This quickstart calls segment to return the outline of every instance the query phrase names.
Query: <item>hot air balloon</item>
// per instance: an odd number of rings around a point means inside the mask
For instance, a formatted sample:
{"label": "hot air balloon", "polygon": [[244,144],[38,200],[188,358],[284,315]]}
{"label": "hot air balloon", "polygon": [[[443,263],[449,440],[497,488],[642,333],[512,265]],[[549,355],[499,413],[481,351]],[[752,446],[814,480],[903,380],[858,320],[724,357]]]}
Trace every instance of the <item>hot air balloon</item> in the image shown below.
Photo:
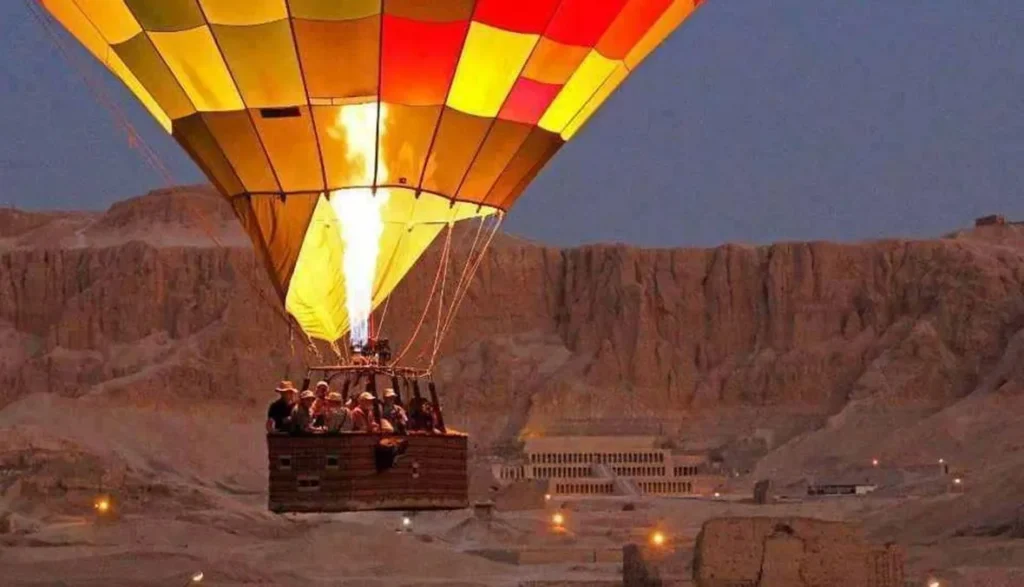
{"label": "hot air balloon", "polygon": [[[700,4],[702,0],[39,0],[43,7],[122,82],[193,159],[228,202],[262,258],[285,311],[309,338],[335,343],[348,334],[354,349],[376,351],[368,320],[446,227],[472,219],[500,219],[545,165],[629,75]],[[342,474],[370,464],[352,464],[323,444],[314,460],[301,457],[304,438],[282,439],[282,448],[271,450],[271,502],[276,482],[297,497],[279,501],[278,510],[328,510],[391,507],[461,507],[466,504],[465,436],[435,435],[419,454],[411,438],[399,462],[372,476],[391,488],[387,496]],[[460,449],[462,456],[452,469],[432,452]],[[378,363],[368,379],[373,391],[376,375],[411,375]],[[314,472],[296,470],[300,463],[317,460]],[[436,489],[418,493],[436,475]]]}

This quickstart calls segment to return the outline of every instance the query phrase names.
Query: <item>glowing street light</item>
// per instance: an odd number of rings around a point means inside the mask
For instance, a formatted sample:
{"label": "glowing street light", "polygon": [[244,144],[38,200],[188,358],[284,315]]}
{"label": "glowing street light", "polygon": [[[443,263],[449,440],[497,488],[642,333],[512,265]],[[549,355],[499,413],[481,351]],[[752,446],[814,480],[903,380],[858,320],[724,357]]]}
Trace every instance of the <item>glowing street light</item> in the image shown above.
{"label": "glowing street light", "polygon": [[564,517],[562,513],[556,512],[552,517],[553,524],[557,527],[561,527],[564,523]]}
{"label": "glowing street light", "polygon": [[945,462],[944,458],[939,458],[938,462],[939,462],[940,465],[945,463]]}
{"label": "glowing street light", "polygon": [[408,516],[403,516],[402,519],[402,526],[407,527],[411,526],[412,522],[411,518]]}
{"label": "glowing street light", "polygon": [[192,583],[197,583],[201,582],[204,578],[204,574],[202,571],[198,571],[192,575],[191,580]]}
{"label": "glowing street light", "polygon": [[956,485],[962,485],[962,479],[958,477],[953,479],[953,483]]}
{"label": "glowing street light", "polygon": [[100,515],[104,515],[110,512],[112,506],[110,498],[104,495],[101,495],[94,498],[93,506],[95,511]]}
{"label": "glowing street light", "polygon": [[873,458],[875,459],[872,459],[872,466],[877,467],[879,466],[879,461],[877,458]]}
{"label": "glowing street light", "polygon": [[654,546],[660,546],[664,545],[666,539],[664,534],[660,531],[656,531],[652,533],[650,540]]}
{"label": "glowing street light", "polygon": [[544,497],[545,501],[550,501],[551,499],[551,494],[545,494]]}
{"label": "glowing street light", "polygon": [[941,587],[941,583],[938,579],[930,578],[927,583],[928,587]]}
{"label": "glowing street light", "polygon": [[714,492],[714,498],[718,499],[721,496],[720,492]]}

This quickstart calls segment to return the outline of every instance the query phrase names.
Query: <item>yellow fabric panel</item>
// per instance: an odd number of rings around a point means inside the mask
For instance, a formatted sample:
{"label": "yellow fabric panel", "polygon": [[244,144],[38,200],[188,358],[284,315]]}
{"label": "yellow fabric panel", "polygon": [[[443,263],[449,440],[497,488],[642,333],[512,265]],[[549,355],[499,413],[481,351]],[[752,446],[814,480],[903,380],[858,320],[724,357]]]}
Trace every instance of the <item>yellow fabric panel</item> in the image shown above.
{"label": "yellow fabric panel", "polygon": [[466,113],[484,117],[495,117],[514,84],[539,37],[538,36],[511,32],[485,25],[472,21],[447,102],[451,107]]}
{"label": "yellow fabric panel", "polygon": [[153,97],[162,110],[173,120],[187,116],[195,112],[195,108],[167,66],[146,34],[141,33],[128,41],[114,46],[114,50],[129,70],[133,72],[140,82]]}
{"label": "yellow fabric panel", "polygon": [[214,40],[209,27],[199,27],[187,31],[164,33],[148,33],[154,45],[169,67],[198,111],[227,111],[245,109],[242,100]]}
{"label": "yellow fabric panel", "polygon": [[69,0],[69,3],[76,4],[103,36],[109,44],[116,44],[126,41],[139,33],[143,29],[122,0]]}
{"label": "yellow fabric panel", "polygon": [[561,133],[563,140],[568,141],[587,121],[629,75],[629,70],[625,65],[620,63],[597,91],[585,105],[581,111],[575,116]]}
{"label": "yellow fabric panel", "polygon": [[285,19],[265,24],[249,26],[233,26],[215,25],[211,27],[239,91],[246,105],[251,108],[294,106],[307,103],[302,76],[295,50],[289,21]]}
{"label": "yellow fabric panel", "polygon": [[314,191],[318,192],[323,190],[323,171],[320,164],[320,155],[308,107],[302,107],[298,117],[266,118],[258,112],[254,113],[253,120],[283,190],[287,192]]}
{"label": "yellow fabric panel", "polygon": [[627,67],[631,70],[636,67],[694,11],[694,0],[676,0],[630,51],[624,60]]}
{"label": "yellow fabric panel", "polygon": [[[338,229],[339,224],[332,207],[321,197],[301,248],[285,301],[286,310],[293,316],[308,335],[327,341],[336,341],[345,335],[349,327],[345,296],[345,278],[343,274],[344,242]],[[452,204],[447,198],[423,193],[418,199],[413,189],[390,188],[388,202],[382,209],[385,227],[380,239],[372,307],[378,307],[391,293],[449,222],[490,215],[496,212],[493,208],[486,207],[480,210],[476,204]],[[343,191],[332,197],[345,197]]]}
{"label": "yellow fabric panel", "polygon": [[183,31],[203,25],[205,21],[196,0],[124,0],[127,6],[132,12],[144,30],[152,32],[172,32]]}
{"label": "yellow fabric panel", "polygon": [[265,150],[256,131],[250,116],[259,116],[259,112],[253,113],[243,111],[235,112],[203,113],[203,120],[237,174],[247,192],[256,193],[278,192],[280,189]]}
{"label": "yellow fabric panel", "polygon": [[[411,229],[395,225],[387,225],[381,237],[382,251],[391,251],[388,255],[381,255],[378,264],[378,268],[374,290],[373,305],[375,309],[385,301],[446,226],[442,224],[415,225]],[[425,297],[421,302],[426,303]]]}
{"label": "yellow fabric panel", "polygon": [[576,115],[615,69],[618,62],[609,60],[594,50],[589,53],[580,66],[559,93],[539,122],[541,128],[557,133],[562,131]]}
{"label": "yellow fabric panel", "polygon": [[316,20],[352,20],[380,14],[382,0],[289,0],[291,14],[292,18]]}
{"label": "yellow fabric panel", "polygon": [[142,85],[136,77],[127,67],[117,54],[111,51],[108,55],[107,66],[129,89],[164,129],[170,133],[172,129],[172,121],[165,111],[159,106],[152,96]]}
{"label": "yellow fabric panel", "polygon": [[254,25],[268,23],[288,17],[288,10],[285,0],[245,0],[241,3],[237,0],[199,0],[206,18],[211,24],[234,25]]}
{"label": "yellow fabric panel", "polygon": [[344,244],[336,227],[338,222],[328,201],[320,196],[303,241],[285,299],[285,308],[296,320],[304,332],[312,337],[328,341],[337,341],[348,329],[348,319],[345,301],[345,285],[343,272]]}
{"label": "yellow fabric panel", "polygon": [[[72,0],[44,0],[43,5],[80,43],[128,87],[167,132],[171,132],[171,115],[159,104],[117,53],[112,50],[102,34]],[[186,105],[180,115],[185,116],[192,111],[190,105]],[[112,29],[112,33],[117,31]]]}

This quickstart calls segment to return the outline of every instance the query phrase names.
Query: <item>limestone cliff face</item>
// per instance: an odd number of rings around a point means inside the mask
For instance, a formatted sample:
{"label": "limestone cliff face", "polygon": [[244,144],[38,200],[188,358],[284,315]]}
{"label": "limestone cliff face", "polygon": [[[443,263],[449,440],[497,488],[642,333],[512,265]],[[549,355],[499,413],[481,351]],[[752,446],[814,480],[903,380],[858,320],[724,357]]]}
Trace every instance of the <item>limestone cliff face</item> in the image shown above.
{"label": "limestone cliff face", "polygon": [[[500,236],[481,266],[438,353],[436,372],[444,385],[451,420],[488,441],[526,429],[542,430],[565,418],[638,416],[677,419],[719,408],[754,408],[829,415],[856,398],[880,397],[899,406],[940,407],[970,392],[1024,322],[1024,259],[1009,235],[969,235],[931,241],[888,241],[859,244],[786,243],[760,247],[729,245],[707,250],[647,250],[605,245],[562,250]],[[224,206],[203,189],[158,193],[119,204],[105,214],[33,214],[0,210],[0,404],[35,390],[67,395],[108,394],[135,402],[179,406],[198,398],[262,406],[272,381],[286,374],[300,380],[299,364],[317,359],[300,337],[293,337],[266,300],[276,302],[260,265]],[[384,328],[400,347],[418,321],[438,269],[438,251],[431,251],[389,303]],[[427,313],[408,359],[427,362],[436,326],[436,307]],[[460,262],[448,269],[446,299],[460,276]],[[462,231],[454,238],[462,253],[473,236]],[[223,246],[212,245],[211,232]]]}

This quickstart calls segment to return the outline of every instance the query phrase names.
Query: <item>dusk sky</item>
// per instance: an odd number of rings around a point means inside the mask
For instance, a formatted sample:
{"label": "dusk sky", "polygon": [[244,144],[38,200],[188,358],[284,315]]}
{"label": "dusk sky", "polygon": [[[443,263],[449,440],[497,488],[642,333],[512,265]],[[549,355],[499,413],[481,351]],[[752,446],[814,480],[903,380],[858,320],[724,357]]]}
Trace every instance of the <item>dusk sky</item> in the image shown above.
{"label": "dusk sky", "polygon": [[[560,151],[509,214],[508,231],[553,244],[613,241],[662,246],[819,239],[846,240],[892,236],[934,236],[968,224],[978,215],[999,212],[1024,220],[1024,2],[1017,0],[709,0],[622,87],[574,140]],[[35,209],[103,209],[115,201],[164,185],[164,180],[147,166],[32,17],[22,0],[0,1],[0,204]],[[97,64],[94,68],[144,136],[183,184],[204,181],[201,173],[120,85]]]}

